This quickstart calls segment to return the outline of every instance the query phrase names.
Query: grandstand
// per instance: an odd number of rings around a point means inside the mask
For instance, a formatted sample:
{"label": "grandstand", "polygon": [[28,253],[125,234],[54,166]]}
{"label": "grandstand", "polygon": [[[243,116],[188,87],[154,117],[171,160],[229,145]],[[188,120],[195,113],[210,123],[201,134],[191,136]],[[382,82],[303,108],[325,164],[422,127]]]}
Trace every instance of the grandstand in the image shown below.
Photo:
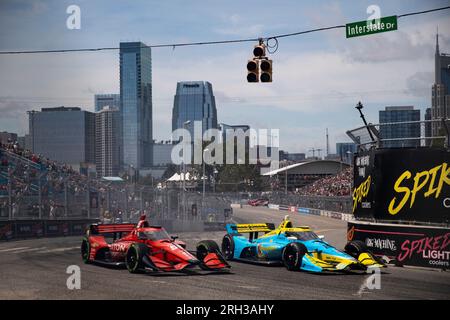
{"label": "grandstand", "polygon": [[[102,213],[98,205],[92,206],[90,199],[94,194],[98,199],[91,202],[96,205],[99,201],[104,204],[106,200],[106,191],[111,191],[112,187],[101,180],[89,180],[87,176],[80,174],[65,164],[61,164],[21,148],[15,141],[0,145],[0,218],[20,219],[42,219],[99,217]],[[113,205],[115,199],[110,199]],[[121,186],[113,186],[119,189]],[[104,207],[112,208],[105,205]]]}
{"label": "grandstand", "polygon": [[197,193],[191,193],[187,195],[185,201],[181,204],[178,190],[155,190],[151,187],[128,182],[121,179],[92,179],[85,175],[78,173],[69,166],[51,160],[23,149],[15,141],[0,145],[0,219],[7,220],[27,220],[41,219],[45,220],[84,219],[99,219],[104,222],[137,221],[140,215],[144,214],[153,219],[163,219],[204,220],[212,214],[216,216],[215,220],[223,219],[224,212],[230,208],[230,203],[226,198],[207,195],[203,197]]}
{"label": "grandstand", "polygon": [[[287,191],[296,192],[310,186],[316,182],[337,175],[339,179],[346,176],[345,172],[351,172],[349,164],[340,161],[328,160],[314,160],[312,161],[306,161],[297,163],[280,168],[263,174],[263,176],[270,177],[272,186],[276,189],[283,189]],[[325,195],[326,191],[316,187],[318,193],[313,195]],[[338,183],[338,181],[330,180],[331,181],[324,180],[322,181],[329,182]],[[346,179],[341,182],[343,185],[347,180],[350,184],[351,181]],[[332,193],[332,189],[329,189],[328,193]],[[304,189],[312,191],[315,189]]]}

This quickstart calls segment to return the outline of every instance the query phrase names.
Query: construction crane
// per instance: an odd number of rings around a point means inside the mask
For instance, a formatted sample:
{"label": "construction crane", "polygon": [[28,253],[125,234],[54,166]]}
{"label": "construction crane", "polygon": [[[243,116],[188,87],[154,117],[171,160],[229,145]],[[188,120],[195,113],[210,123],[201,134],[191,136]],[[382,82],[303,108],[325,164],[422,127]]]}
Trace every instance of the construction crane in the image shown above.
{"label": "construction crane", "polygon": [[312,148],[308,151],[311,152],[312,152],[313,156],[314,159],[315,157],[316,152],[318,152],[319,156],[320,159],[321,155],[320,154],[323,149],[320,149]]}

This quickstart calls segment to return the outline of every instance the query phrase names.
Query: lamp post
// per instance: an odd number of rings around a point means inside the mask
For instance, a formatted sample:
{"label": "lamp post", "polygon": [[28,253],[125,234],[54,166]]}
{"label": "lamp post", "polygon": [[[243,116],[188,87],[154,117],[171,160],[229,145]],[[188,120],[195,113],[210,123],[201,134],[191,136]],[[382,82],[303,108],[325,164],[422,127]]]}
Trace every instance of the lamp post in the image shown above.
{"label": "lamp post", "polygon": [[213,177],[214,179],[213,182],[214,180],[213,189],[214,194],[216,191],[216,175],[218,174],[218,170],[214,167],[214,175]]}
{"label": "lamp post", "polygon": [[183,128],[185,129],[183,132],[183,143],[185,146],[185,148],[183,150],[183,212],[183,219],[187,218],[186,217],[186,194],[185,196],[186,190],[186,167],[185,158],[186,158],[185,154],[186,142],[185,131],[191,122],[192,121],[188,120],[183,123]]}
{"label": "lamp post", "polygon": [[347,153],[347,159],[350,166],[351,164],[351,156],[352,152],[349,150],[345,153]]}
{"label": "lamp post", "polygon": [[204,202],[205,194],[205,189],[206,177],[205,162],[204,155],[206,151],[210,151],[209,150],[207,147],[206,149],[204,149],[202,154],[203,166],[203,172],[202,176],[203,182],[203,187],[202,202]]}

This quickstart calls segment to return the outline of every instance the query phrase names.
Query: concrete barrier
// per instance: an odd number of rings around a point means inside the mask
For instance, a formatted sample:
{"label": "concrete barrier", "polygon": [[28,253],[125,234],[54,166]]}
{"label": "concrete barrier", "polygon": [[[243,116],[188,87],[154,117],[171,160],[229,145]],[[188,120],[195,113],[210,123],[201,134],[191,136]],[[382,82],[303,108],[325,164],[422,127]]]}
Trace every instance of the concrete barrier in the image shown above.
{"label": "concrete barrier", "polygon": [[317,215],[346,221],[352,221],[353,219],[353,215],[351,214],[346,214],[344,213],[325,210],[310,208],[292,206],[272,204],[272,203],[267,206],[271,209],[283,211],[297,212],[303,214],[313,215]]}

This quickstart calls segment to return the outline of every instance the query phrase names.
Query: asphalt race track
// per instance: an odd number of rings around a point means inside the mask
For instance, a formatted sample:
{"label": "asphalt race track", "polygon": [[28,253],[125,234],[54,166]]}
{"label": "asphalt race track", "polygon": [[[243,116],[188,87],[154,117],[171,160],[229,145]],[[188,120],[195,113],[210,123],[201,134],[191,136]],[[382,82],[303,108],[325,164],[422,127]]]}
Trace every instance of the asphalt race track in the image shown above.
{"label": "asphalt race track", "polygon": [[[0,243],[0,299],[450,299],[450,273],[426,269],[390,267],[381,274],[381,289],[370,290],[364,287],[368,274],[341,274],[319,275],[302,272],[291,272],[282,267],[268,267],[235,262],[231,262],[232,268],[231,273],[219,274],[206,274],[202,272],[192,275],[169,273],[130,274],[126,269],[114,269],[91,265],[86,265],[81,262],[79,246],[82,237],[67,237],[17,241]],[[308,225],[314,228],[318,234],[324,234],[326,240],[340,248],[344,247],[346,234],[346,223],[335,219],[292,213],[291,218],[296,225]],[[262,208],[245,207],[241,209],[234,209],[234,218],[236,222],[272,222],[278,224],[284,216],[283,212]],[[225,232],[179,233],[180,239],[185,240],[192,250],[196,242],[202,239],[212,239],[220,242]],[[78,265],[81,269],[81,290],[69,290],[66,285],[67,276],[66,270],[69,265]]]}

